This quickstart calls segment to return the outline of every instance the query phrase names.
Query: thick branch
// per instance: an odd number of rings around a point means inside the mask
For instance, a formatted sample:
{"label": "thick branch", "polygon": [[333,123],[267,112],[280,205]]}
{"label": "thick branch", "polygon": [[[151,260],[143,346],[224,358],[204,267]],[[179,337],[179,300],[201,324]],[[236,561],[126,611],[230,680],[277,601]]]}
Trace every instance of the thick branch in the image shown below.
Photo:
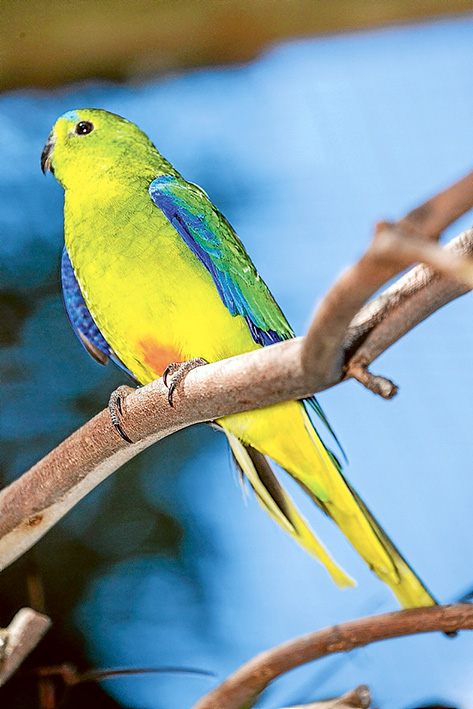
{"label": "thick branch", "polygon": [[5,567],[36,542],[49,528],[94,487],[129,460],[156,441],[190,424],[211,420],[223,415],[258,407],[262,403],[274,403],[296,396],[307,396],[313,387],[305,378],[299,365],[302,340],[297,339],[192,370],[174,397],[174,407],[170,409],[166,390],[161,379],[131,393],[123,403],[124,425],[129,436],[138,443],[131,445],[120,439],[112,425],[108,409],[101,412],[68,438],[26,473],[0,493],[0,568]]}
{"label": "thick branch", "polygon": [[220,685],[197,702],[192,709],[240,709],[251,704],[256,698],[274,679],[298,666],[334,653],[349,651],[382,640],[427,632],[440,631],[451,634],[462,629],[473,629],[473,606],[469,604],[458,604],[447,606],[439,606],[411,609],[358,619],[334,626],[297,638],[258,655],[243,665]]}
{"label": "thick branch", "polygon": [[[321,305],[305,338],[298,338],[192,370],[176,393],[174,409],[169,407],[166,389],[160,379],[130,394],[124,402],[124,423],[127,433],[136,443],[131,445],[119,438],[111,424],[108,410],[103,411],[67,439],[26,473],[0,493],[0,569],[5,567],[28,549],[73,506],[104,479],[137,454],[158,440],[180,429],[195,423],[217,419],[223,416],[288,400],[305,398],[342,380],[345,375],[343,364],[346,327],[356,314],[360,303],[377,289],[379,281],[393,269],[392,262],[399,268],[424,246],[406,244],[404,236],[389,228],[379,229],[372,247],[362,258],[337,281]],[[425,310],[436,299],[439,308],[445,296],[445,284],[442,279],[433,279],[430,300],[419,311],[410,306],[409,317],[417,322],[423,319]],[[449,286],[449,299],[466,291],[463,285]],[[471,251],[473,239],[473,229],[460,237]],[[437,247],[429,246],[427,257],[431,255],[430,249],[435,248],[434,258],[437,263],[441,261]],[[461,278],[465,277],[464,263],[459,262],[458,272]],[[447,272],[452,274],[452,259],[447,259]],[[334,368],[330,356],[340,361],[338,369]],[[389,330],[385,349],[393,341]],[[383,348],[382,341],[378,347],[378,355]],[[368,356],[362,364],[371,362]]]}
{"label": "thick branch", "polygon": [[[128,397],[124,406],[127,432],[137,443],[131,446],[119,439],[111,426],[108,411],[102,412],[64,442],[20,478],[0,493],[0,569],[9,564],[26,550],[87,493],[128,460],[156,441],[185,426],[289,399],[302,398],[340,382],[346,376],[354,376],[374,391],[389,398],[396,388],[389,380],[371,375],[366,368],[370,362],[412,327],[447,302],[469,290],[473,284],[473,262],[459,258],[455,249],[464,254],[473,252],[473,234],[471,230],[457,239],[448,253],[431,243],[446,226],[473,205],[473,177],[472,173],[399,220],[398,225],[380,224],[370,247],[357,263],[343,274],[320,304],[306,338],[293,340],[194,370],[179,389],[176,406],[170,410],[162,381],[155,382]],[[414,261],[422,261],[437,272],[419,266],[367,306],[361,307],[384,283]]]}

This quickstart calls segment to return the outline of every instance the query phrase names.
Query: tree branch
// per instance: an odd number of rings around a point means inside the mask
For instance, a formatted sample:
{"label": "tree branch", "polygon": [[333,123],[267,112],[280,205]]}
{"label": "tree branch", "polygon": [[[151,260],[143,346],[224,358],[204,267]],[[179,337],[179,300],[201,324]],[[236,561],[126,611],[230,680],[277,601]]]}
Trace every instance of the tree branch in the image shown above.
{"label": "tree branch", "polygon": [[191,709],[240,709],[251,706],[261,692],[277,677],[299,666],[334,653],[345,652],[382,640],[427,632],[441,631],[451,634],[463,629],[473,629],[473,607],[470,603],[409,609],[375,616],[370,616],[330,627],[298,638],[275,647],[258,655],[243,665],[215,689],[199,700]]}
{"label": "tree branch", "polygon": [[34,649],[51,625],[51,621],[48,617],[29,608],[22,608],[14,617],[8,627],[0,630],[0,686],[2,686],[17,669],[30,652]]}
{"label": "tree branch", "polygon": [[[127,461],[158,440],[188,425],[288,400],[304,398],[338,383],[347,377],[355,376],[380,393],[395,386],[383,377],[376,381],[366,368],[380,353],[444,303],[468,291],[473,285],[473,261],[463,255],[473,253],[473,230],[468,230],[443,250],[430,241],[434,234],[473,203],[472,174],[428,202],[395,225],[381,223],[366,253],[338,279],[321,303],[305,338],[298,338],[201,367],[190,372],[175,394],[173,409],[168,406],[167,391],[160,379],[132,393],[123,401],[124,427],[134,444],[130,445],[118,437],[111,423],[108,409],[101,412],[0,493],[0,570],[12,562],[31,546],[87,493]],[[424,261],[429,268],[418,267],[370,304],[361,307],[385,282],[414,261]],[[424,224],[427,236],[421,237],[411,226],[412,214],[417,214],[417,226]],[[446,218],[439,205],[449,214]]]}
{"label": "tree branch", "polygon": [[[414,327],[446,304],[468,292],[470,288],[463,284],[437,272],[422,264],[412,269],[394,284],[362,308],[351,323],[344,340],[344,348],[351,362],[370,363]],[[468,229],[446,245],[443,251],[455,254],[458,257],[473,255],[473,229]]]}
{"label": "tree branch", "polygon": [[[319,390],[339,382],[347,346],[347,330],[349,339],[348,344],[353,346],[350,336],[350,325],[368,299],[384,284],[415,261],[422,261],[438,274],[455,281],[457,293],[465,293],[473,287],[473,260],[464,256],[473,252],[472,242],[473,232],[464,232],[462,243],[464,250],[462,256],[456,254],[455,248],[442,249],[417,236],[411,236],[409,232],[401,229],[399,225],[382,222],[377,226],[373,240],[369,248],[359,261],[342,274],[320,304],[308,331],[302,355],[302,365],[318,383]],[[384,304],[383,316],[393,308]],[[362,321],[365,327],[363,332],[366,336],[367,322]],[[390,297],[386,296],[383,302],[390,301]],[[400,294],[398,288],[396,294],[399,300]]]}
{"label": "tree branch", "polygon": [[411,211],[398,222],[400,228],[414,229],[417,233],[421,233],[425,238],[434,241],[438,240],[444,230],[461,216],[473,207],[473,173],[472,171],[458,181]]}
{"label": "tree branch", "polygon": [[360,685],[353,690],[337,698],[318,701],[308,704],[284,708],[287,709],[368,709],[371,705],[371,694],[369,688],[365,685]]}
{"label": "tree branch", "polygon": [[[410,212],[398,221],[397,226],[400,230],[432,242],[438,241],[443,231],[453,222],[473,207],[473,171],[463,178]],[[362,308],[351,324],[345,342],[347,352],[354,351],[370,330],[374,328],[389,313],[416,292],[426,287],[435,277],[431,270],[422,265],[413,269],[404,277]],[[471,241],[463,235],[453,240],[447,248],[453,250],[459,255],[472,255]],[[458,283],[445,279],[452,290],[450,300],[463,294],[458,287]],[[445,299],[438,305],[437,309],[450,301]]]}

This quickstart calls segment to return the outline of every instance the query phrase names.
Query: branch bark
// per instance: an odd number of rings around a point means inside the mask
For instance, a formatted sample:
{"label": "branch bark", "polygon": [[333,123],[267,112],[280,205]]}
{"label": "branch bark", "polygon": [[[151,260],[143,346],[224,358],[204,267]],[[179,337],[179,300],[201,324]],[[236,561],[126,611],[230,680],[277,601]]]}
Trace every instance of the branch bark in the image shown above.
{"label": "branch bark", "polygon": [[220,685],[197,702],[191,709],[240,709],[251,706],[261,692],[277,677],[299,666],[334,653],[345,652],[382,640],[427,632],[441,631],[451,634],[463,629],[473,629],[473,606],[469,604],[450,605],[411,609],[362,618],[326,628],[285,643],[260,654],[243,665]]}
{"label": "branch bark", "polygon": [[368,709],[371,705],[371,694],[369,688],[365,685],[360,685],[353,690],[339,697],[332,699],[318,701],[308,704],[284,708],[285,709]]}
{"label": "branch bark", "polygon": [[[435,280],[442,279],[445,288],[451,289],[451,300],[468,291],[466,286],[464,290],[459,286],[458,281],[450,279],[444,275],[436,274],[434,270],[420,263],[392,285],[361,308],[351,323],[345,339],[345,347],[348,351],[358,349],[368,333],[372,330],[394,310],[398,308],[414,295],[423,290]],[[452,251],[458,256],[472,256],[470,230],[468,230],[447,244],[445,250]],[[441,306],[449,301],[445,299],[441,302]],[[442,293],[444,289],[437,289]]]}
{"label": "branch bark", "polygon": [[[343,343],[345,358],[345,378],[353,377],[369,388],[373,383],[374,376],[367,369],[368,365],[408,332],[432,314],[451,301],[467,293],[470,287],[439,272],[424,264],[420,264],[412,269],[389,288],[360,309],[347,330]],[[446,245],[444,252],[454,253],[457,258],[473,256],[473,229],[468,229]],[[397,390],[383,392],[376,385],[373,390],[385,398],[390,398]]]}
{"label": "branch bark", "polygon": [[[438,275],[455,282],[453,292],[464,293],[473,288],[473,259],[464,257],[473,253],[472,241],[473,234],[470,230],[459,237],[464,251],[459,256],[453,244],[450,249],[442,249],[417,236],[413,237],[397,225],[382,222],[377,227],[372,244],[359,261],[342,274],[321,303],[313,319],[306,337],[302,358],[302,365],[317,382],[318,390],[338,383],[346,355],[347,337],[349,345],[354,335],[351,331],[351,324],[368,299],[384,284],[415,261],[422,261]],[[383,316],[391,311],[393,306],[384,305]],[[365,336],[371,321],[363,323]],[[386,295],[384,302],[392,300]],[[396,296],[400,298],[399,289]]]}
{"label": "branch bark", "polygon": [[[306,398],[353,375],[379,394],[390,388],[390,382],[382,377],[374,378],[366,366],[416,324],[447,302],[473,288],[473,261],[463,256],[473,253],[473,230],[468,230],[443,250],[431,242],[439,231],[473,204],[472,173],[394,225],[381,223],[366,253],[338,279],[321,303],[305,338],[298,338],[192,370],[175,394],[173,409],[168,406],[166,389],[160,379],[132,393],[123,402],[124,423],[127,433],[135,443],[131,445],[119,438],[111,424],[108,410],[102,411],[23,475],[0,493],[0,570],[12,562],[31,546],[89,491],[126,462],[159,439],[192,424],[287,400]],[[414,261],[424,261],[428,267],[418,267],[368,305],[363,304],[387,281]],[[425,235],[419,235],[419,228],[425,228]]]}

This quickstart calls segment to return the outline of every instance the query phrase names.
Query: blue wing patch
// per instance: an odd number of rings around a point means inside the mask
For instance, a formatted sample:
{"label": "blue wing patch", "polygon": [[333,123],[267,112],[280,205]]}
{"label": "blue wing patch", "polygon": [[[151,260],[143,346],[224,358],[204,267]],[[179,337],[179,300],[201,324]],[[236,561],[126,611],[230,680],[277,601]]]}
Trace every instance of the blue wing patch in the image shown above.
{"label": "blue wing patch", "polygon": [[275,331],[273,330],[264,330],[256,326],[252,321],[250,316],[246,315],[245,318],[250,330],[250,332],[255,343],[265,346],[277,343],[283,341],[284,338]]}
{"label": "blue wing patch", "polygon": [[[167,175],[156,178],[150,185],[149,192],[153,201],[162,211],[184,242],[210,273],[222,301],[233,317],[238,314],[245,318],[254,341],[258,344],[265,346],[290,338],[293,334],[274,300],[262,282],[228,221],[210,202],[204,192],[194,185],[184,182],[173,176]],[[228,266],[225,240],[217,233],[222,230],[228,241],[227,249],[233,247],[232,256],[241,257],[242,270],[252,268],[251,275],[265,291],[267,311],[262,313],[259,308],[245,297],[235,274]],[[280,332],[272,328],[268,321],[272,317],[281,327]]]}
{"label": "blue wing patch", "polygon": [[[291,338],[294,334],[266,286],[259,276],[243,246],[225,217],[217,210],[200,188],[174,175],[164,175],[155,179],[149,186],[149,193],[154,203],[164,214],[184,242],[210,273],[222,301],[232,315],[241,314],[245,319],[255,343],[265,346]],[[339,442],[315,397],[311,397],[305,400],[325,424],[345,457]]]}
{"label": "blue wing patch", "polygon": [[134,378],[130,371],[125,367],[108,344],[93,319],[83,297],[65,246],[64,246],[61,259],[61,279],[65,309],[69,320],[73,329],[81,343],[90,355],[99,363],[105,365],[111,360],[131,377]]}

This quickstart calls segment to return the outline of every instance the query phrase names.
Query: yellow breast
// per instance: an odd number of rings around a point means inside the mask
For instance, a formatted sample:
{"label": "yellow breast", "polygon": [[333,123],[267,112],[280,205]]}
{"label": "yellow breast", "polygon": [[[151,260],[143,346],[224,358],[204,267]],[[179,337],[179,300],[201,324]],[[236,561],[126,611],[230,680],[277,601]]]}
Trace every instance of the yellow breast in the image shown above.
{"label": "yellow breast", "polygon": [[87,305],[98,327],[113,350],[142,384],[159,377],[169,362],[199,357],[213,361],[257,348],[242,316],[232,316],[222,302],[209,272],[186,245],[159,209],[149,200],[137,211],[123,209],[124,194],[120,195],[120,202],[103,204],[91,193],[86,199],[76,200],[66,193],[65,214],[65,230],[66,246]]}

